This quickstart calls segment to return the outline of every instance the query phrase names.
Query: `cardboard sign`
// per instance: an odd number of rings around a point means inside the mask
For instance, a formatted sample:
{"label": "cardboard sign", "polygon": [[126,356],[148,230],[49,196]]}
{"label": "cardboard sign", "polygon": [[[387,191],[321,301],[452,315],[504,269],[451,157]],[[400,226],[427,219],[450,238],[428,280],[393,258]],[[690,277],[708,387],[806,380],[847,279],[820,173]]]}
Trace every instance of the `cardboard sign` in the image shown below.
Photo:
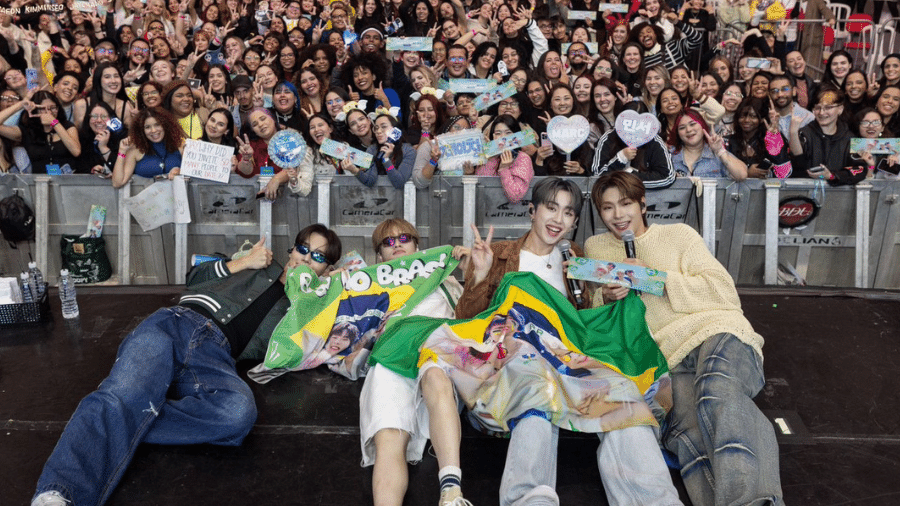
{"label": "cardboard sign", "polygon": [[179,175],[172,180],[159,181],[151,185],[136,196],[124,198],[126,207],[144,231],[152,230],[166,223],[190,223],[191,219],[184,177]]}
{"label": "cardboard sign", "polygon": [[623,4],[601,3],[597,5],[597,12],[604,12],[608,11],[611,13],[628,13],[629,9],[629,4]]}
{"label": "cardboard sign", "polygon": [[511,81],[503,85],[498,86],[476,97],[474,106],[476,111],[481,111],[500,101],[513,95],[517,92],[514,83]]}
{"label": "cardboard sign", "polygon": [[390,37],[386,39],[386,51],[415,51],[428,52],[432,51],[433,45],[433,38],[429,37]]}
{"label": "cardboard sign", "polygon": [[570,10],[568,13],[568,20],[595,20],[597,16],[597,13],[593,11],[586,11]]}
{"label": "cardboard sign", "polygon": [[587,140],[591,132],[590,125],[587,119],[579,115],[575,115],[568,118],[561,116],[555,116],[547,125],[547,132],[549,140],[558,148],[566,154],[570,154]]}
{"label": "cardboard sign", "polygon": [[484,145],[484,154],[486,158],[498,155],[504,151],[509,150],[519,149],[524,146],[536,143],[536,136],[533,130],[528,130],[519,132],[489,142]]}
{"label": "cardboard sign", "polygon": [[181,175],[224,183],[228,183],[231,172],[234,147],[227,146],[198,140],[186,139],[185,148],[182,156]]}
{"label": "cardboard sign", "polygon": [[489,92],[498,86],[497,82],[492,79],[450,79],[445,89],[455,93],[466,93],[479,94]]}
{"label": "cardboard sign", "polygon": [[632,148],[641,146],[652,140],[660,132],[660,124],[657,118],[649,113],[639,114],[635,111],[627,110],[617,116],[615,128],[619,136],[626,145]]}
{"label": "cardboard sign", "polygon": [[900,138],[880,138],[876,139],[852,138],[850,144],[850,153],[859,153],[863,151],[867,151],[871,154],[888,154],[886,155],[900,154]]}
{"label": "cardboard sign", "polygon": [[665,272],[625,263],[619,263],[602,260],[595,260],[584,258],[576,257],[571,259],[567,271],[567,277],[571,279],[585,280],[607,284],[616,284],[629,287],[636,290],[659,296],[663,296],[667,277]]}
{"label": "cardboard sign", "polygon": [[325,139],[320,148],[320,152],[325,155],[333,157],[340,160],[349,159],[352,164],[363,169],[367,169],[371,167],[373,158],[372,155],[354,148],[346,143],[341,143],[330,139]]}
{"label": "cardboard sign", "polygon": [[[598,43],[594,42],[579,43],[584,44],[590,54],[597,54],[599,48]],[[563,43],[562,46],[562,54],[568,54],[568,50],[572,43]]]}
{"label": "cardboard sign", "polygon": [[462,175],[464,163],[468,162],[475,166],[484,164],[486,160],[484,156],[483,133],[477,129],[469,129],[458,132],[440,135],[435,138],[441,151],[440,167],[443,174],[448,175]]}

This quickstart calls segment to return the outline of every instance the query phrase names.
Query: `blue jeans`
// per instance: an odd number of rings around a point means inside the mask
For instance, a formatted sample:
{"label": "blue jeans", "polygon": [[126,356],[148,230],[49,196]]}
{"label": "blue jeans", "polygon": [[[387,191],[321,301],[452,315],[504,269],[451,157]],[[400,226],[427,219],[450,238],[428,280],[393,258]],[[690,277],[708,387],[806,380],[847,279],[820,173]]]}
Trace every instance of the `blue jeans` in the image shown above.
{"label": "blue jeans", "polygon": [[[600,434],[601,443],[597,451],[598,466],[608,502],[612,506],[682,506],[662,455],[653,428],[648,426],[636,426]],[[557,456],[559,428],[542,417],[530,416],[519,421],[512,432],[500,489],[500,506],[559,506],[559,498],[555,491],[557,468]]]}
{"label": "blue jeans", "polygon": [[773,426],[751,399],[764,387],[762,360],[755,350],[731,334],[723,333],[708,338],[671,371],[674,406],[668,417],[663,436],[665,447],[677,456],[682,475],[691,500],[696,506],[717,505],[783,505],[783,497],[780,483],[778,447]]}
{"label": "blue jeans", "polygon": [[54,489],[79,506],[103,504],[117,485],[140,443],[239,445],[252,428],[257,412],[250,387],[237,375],[228,341],[217,326],[199,314],[180,306],[159,310],[146,319],[123,340],[109,375],[96,390],[83,399],[70,420],[39,478],[36,495]]}

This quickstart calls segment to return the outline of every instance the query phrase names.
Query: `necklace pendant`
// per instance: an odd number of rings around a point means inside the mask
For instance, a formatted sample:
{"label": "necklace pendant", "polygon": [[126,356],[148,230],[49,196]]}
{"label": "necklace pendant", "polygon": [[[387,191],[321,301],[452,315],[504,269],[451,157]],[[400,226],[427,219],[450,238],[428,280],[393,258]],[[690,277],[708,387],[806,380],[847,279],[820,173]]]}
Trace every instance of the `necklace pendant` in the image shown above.
{"label": "necklace pendant", "polygon": [[552,267],[550,263],[548,263],[547,265],[546,263],[546,268],[548,269],[552,269]]}

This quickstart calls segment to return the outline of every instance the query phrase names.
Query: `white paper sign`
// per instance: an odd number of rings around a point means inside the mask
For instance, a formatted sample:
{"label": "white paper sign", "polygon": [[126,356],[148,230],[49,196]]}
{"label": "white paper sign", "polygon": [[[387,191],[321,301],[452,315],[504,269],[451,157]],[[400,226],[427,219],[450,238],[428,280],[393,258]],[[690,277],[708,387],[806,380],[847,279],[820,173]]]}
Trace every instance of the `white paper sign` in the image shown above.
{"label": "white paper sign", "polygon": [[224,183],[228,183],[231,172],[234,147],[226,146],[208,142],[188,139],[182,156],[181,175]]}
{"label": "white paper sign", "polygon": [[597,16],[597,13],[592,11],[582,11],[570,10],[568,14],[568,20],[595,20]]}
{"label": "white paper sign", "polygon": [[125,206],[145,232],[155,229],[164,224],[171,223],[190,223],[191,220],[184,177],[179,175],[170,181],[160,181],[153,184],[135,196],[125,198]]}

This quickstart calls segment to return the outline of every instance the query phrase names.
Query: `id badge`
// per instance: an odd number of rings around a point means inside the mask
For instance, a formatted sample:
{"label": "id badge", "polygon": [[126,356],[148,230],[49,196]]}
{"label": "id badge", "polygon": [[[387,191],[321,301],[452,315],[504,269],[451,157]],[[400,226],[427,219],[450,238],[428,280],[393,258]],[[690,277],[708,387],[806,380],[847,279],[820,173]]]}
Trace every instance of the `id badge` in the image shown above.
{"label": "id badge", "polygon": [[261,167],[260,168],[260,175],[265,176],[274,176],[274,170],[272,166],[263,166]]}
{"label": "id badge", "polygon": [[59,165],[57,164],[50,164],[46,165],[46,171],[48,175],[62,175],[61,170]]}

